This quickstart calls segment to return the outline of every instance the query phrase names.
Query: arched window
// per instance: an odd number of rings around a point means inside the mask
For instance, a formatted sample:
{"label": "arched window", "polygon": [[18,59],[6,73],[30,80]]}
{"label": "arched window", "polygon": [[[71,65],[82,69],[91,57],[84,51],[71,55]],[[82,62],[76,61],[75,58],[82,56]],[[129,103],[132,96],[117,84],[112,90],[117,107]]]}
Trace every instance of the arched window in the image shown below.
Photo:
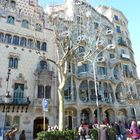
{"label": "arched window", "polygon": [[51,86],[47,85],[45,88],[45,98],[50,99],[51,97]]}
{"label": "arched window", "polygon": [[4,34],[2,33],[0,33],[0,42],[3,42],[4,38]]}
{"label": "arched window", "polygon": [[18,67],[18,58],[14,57],[10,56],[12,57],[9,57],[9,68],[13,68],[17,69]]}
{"label": "arched window", "polygon": [[12,37],[10,34],[6,34],[5,37],[5,43],[11,43]]}
{"label": "arched window", "polygon": [[38,31],[41,31],[42,30],[42,26],[38,23],[36,25],[36,29],[34,30]]}
{"label": "arched window", "polygon": [[40,41],[37,41],[36,44],[36,48],[40,50]]}
{"label": "arched window", "polygon": [[86,102],[89,100],[88,95],[88,83],[86,79],[84,82],[83,80],[79,87],[79,97],[81,101]]}
{"label": "arched window", "polygon": [[26,38],[22,37],[20,41],[20,45],[24,47],[26,46]]}
{"label": "arched window", "polygon": [[14,36],[13,39],[13,44],[15,45],[19,45],[19,37],[18,36]]}
{"label": "arched window", "polygon": [[116,96],[116,98],[119,103],[123,103],[124,102],[124,98],[123,94],[124,96],[124,91],[125,87],[124,87],[123,83],[119,83],[116,88],[115,94]]}
{"label": "arched window", "polygon": [[44,86],[42,85],[38,85],[38,98],[43,98],[44,96]]}
{"label": "arched window", "polygon": [[27,20],[23,20],[22,23],[22,27],[27,28],[29,28],[29,22]]}
{"label": "arched window", "polygon": [[15,20],[16,19],[12,16],[8,16],[7,21],[7,23],[12,24],[14,24]]}
{"label": "arched window", "polygon": [[74,79],[70,78],[68,78],[64,89],[64,97],[66,101],[71,101],[71,100],[75,101],[76,99],[76,85]]}
{"label": "arched window", "polygon": [[34,43],[32,39],[29,39],[28,42],[28,46],[29,48],[33,48],[34,47]]}
{"label": "arched window", "polygon": [[46,51],[47,49],[47,43],[45,42],[43,42],[41,48],[41,50]]}

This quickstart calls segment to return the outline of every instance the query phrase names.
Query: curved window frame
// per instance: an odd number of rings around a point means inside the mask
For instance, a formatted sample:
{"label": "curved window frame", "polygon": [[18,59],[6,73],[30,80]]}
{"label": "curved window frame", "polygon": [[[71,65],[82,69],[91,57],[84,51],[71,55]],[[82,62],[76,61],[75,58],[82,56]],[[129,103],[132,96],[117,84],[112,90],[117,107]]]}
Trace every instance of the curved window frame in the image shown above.
{"label": "curved window frame", "polygon": [[13,40],[12,44],[16,45],[20,45],[19,44],[20,37],[18,36],[13,36]]}
{"label": "curved window frame", "polygon": [[47,51],[47,43],[45,42],[43,42],[41,46],[41,50],[46,51]]}
{"label": "curved window frame", "polygon": [[11,44],[12,40],[12,35],[10,34],[6,34],[5,37],[5,41],[3,42]]}
{"label": "curved window frame", "polygon": [[0,42],[3,42],[4,40],[4,33],[0,32]]}
{"label": "curved window frame", "polygon": [[27,39],[25,37],[21,37],[20,42],[20,46],[25,47],[26,47],[27,43]]}
{"label": "curved window frame", "polygon": [[10,15],[7,17],[7,23],[14,25],[15,23],[15,17]]}
{"label": "curved window frame", "polygon": [[34,43],[33,39],[28,39],[27,43],[29,44],[27,46],[30,48],[34,48]]}
{"label": "curved window frame", "polygon": [[28,29],[29,28],[29,24],[28,20],[24,20],[26,19],[22,20],[22,27]]}
{"label": "curved window frame", "polygon": [[18,67],[18,58],[16,57],[11,57],[13,56],[9,57],[9,68],[12,68],[17,69]]}

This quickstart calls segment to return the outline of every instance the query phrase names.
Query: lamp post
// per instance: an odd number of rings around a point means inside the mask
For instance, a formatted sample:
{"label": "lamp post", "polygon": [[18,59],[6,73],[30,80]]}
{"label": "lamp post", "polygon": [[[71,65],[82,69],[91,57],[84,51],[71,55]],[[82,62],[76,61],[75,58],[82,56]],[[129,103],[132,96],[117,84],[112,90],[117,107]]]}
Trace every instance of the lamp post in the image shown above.
{"label": "lamp post", "polygon": [[8,74],[7,72],[8,75],[6,80],[7,82],[6,91],[6,95],[4,100],[5,102],[5,109],[4,107],[5,111],[5,116],[4,125],[3,136],[4,138],[4,133],[7,122],[7,112],[9,112],[9,106],[8,105],[10,102],[11,95],[8,93],[10,93],[8,89],[9,87],[9,80],[11,72],[11,69],[8,69]]}
{"label": "lamp post", "polygon": [[98,95],[97,86],[96,73],[96,62],[98,62],[97,59],[98,55],[104,51],[105,50],[110,50],[115,49],[115,46],[108,44],[110,45],[108,45],[103,49],[96,54],[93,61],[91,60],[88,61],[92,62],[93,70],[94,85],[95,90],[96,100],[97,114],[97,124],[98,122],[97,126],[99,129],[100,125],[100,115],[99,104]]}

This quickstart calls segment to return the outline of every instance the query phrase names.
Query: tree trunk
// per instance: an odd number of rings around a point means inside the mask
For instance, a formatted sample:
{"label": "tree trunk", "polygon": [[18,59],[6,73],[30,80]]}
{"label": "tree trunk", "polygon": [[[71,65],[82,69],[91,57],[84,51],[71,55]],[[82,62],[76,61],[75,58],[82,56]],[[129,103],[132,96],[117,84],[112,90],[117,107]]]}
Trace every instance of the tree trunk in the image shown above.
{"label": "tree trunk", "polygon": [[59,130],[62,130],[60,131],[64,130],[64,88],[60,88],[59,86],[58,91],[59,105]]}

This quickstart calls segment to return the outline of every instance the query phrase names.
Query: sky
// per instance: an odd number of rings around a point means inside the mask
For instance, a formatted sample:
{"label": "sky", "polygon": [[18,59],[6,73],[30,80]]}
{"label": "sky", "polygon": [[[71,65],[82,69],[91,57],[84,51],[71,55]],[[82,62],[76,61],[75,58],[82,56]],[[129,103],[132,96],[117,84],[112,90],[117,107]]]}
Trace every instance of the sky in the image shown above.
{"label": "sky", "polygon": [[[132,46],[134,53],[135,62],[137,66],[137,70],[139,78],[140,78],[140,48],[139,50],[140,44],[140,0],[88,0],[88,2],[94,6],[101,5],[103,5],[110,6],[119,10],[123,12],[128,21],[128,27],[130,34],[130,39],[132,43]],[[44,5],[52,5],[53,3],[56,4],[63,4],[64,0],[40,0],[40,3]]]}

